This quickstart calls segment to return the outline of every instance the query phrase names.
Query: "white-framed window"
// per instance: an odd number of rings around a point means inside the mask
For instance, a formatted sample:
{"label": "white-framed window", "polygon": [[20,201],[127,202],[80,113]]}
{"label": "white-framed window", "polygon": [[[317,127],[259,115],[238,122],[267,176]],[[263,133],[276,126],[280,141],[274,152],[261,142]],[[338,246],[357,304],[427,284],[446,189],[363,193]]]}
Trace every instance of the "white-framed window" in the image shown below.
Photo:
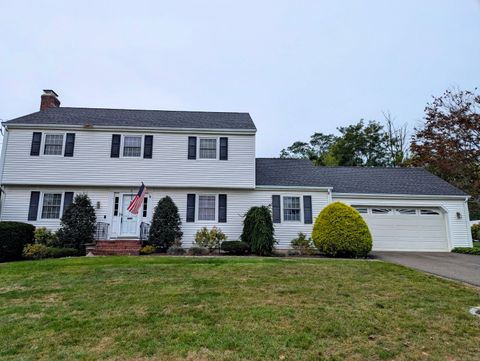
{"label": "white-framed window", "polygon": [[60,217],[62,198],[62,193],[44,193],[43,196],[41,216],[42,219],[59,219]]}
{"label": "white-framed window", "polygon": [[198,221],[216,221],[216,195],[198,195]]}
{"label": "white-framed window", "polygon": [[372,214],[383,214],[387,215],[389,214],[393,214],[393,210],[390,208],[372,208],[371,210]]}
{"label": "white-framed window", "polygon": [[142,136],[129,136],[125,135],[123,138],[123,156],[126,157],[140,157],[142,152]]}
{"label": "white-framed window", "polygon": [[395,210],[397,214],[404,215],[416,215],[416,213],[417,213],[415,208],[398,208]]}
{"label": "white-framed window", "polygon": [[421,209],[420,211],[420,215],[440,215],[440,212],[436,210],[428,209]]}
{"label": "white-framed window", "polygon": [[283,199],[283,207],[284,221],[301,221],[301,208],[300,197],[292,196],[284,196]]}
{"label": "white-framed window", "polygon": [[64,138],[64,134],[57,134],[47,133],[45,134],[44,143],[44,155],[62,155],[63,151]]}
{"label": "white-framed window", "polygon": [[368,209],[367,207],[357,206],[351,206],[354,208],[361,214],[366,214],[368,213]]}
{"label": "white-framed window", "polygon": [[199,159],[216,159],[217,157],[217,138],[199,138]]}

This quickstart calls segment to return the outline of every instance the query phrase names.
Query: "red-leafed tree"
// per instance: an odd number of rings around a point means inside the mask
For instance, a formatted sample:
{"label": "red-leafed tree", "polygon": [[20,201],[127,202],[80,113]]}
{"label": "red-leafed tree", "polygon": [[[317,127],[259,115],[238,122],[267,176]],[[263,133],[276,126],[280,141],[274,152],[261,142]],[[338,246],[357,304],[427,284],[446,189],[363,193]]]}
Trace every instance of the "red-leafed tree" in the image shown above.
{"label": "red-leafed tree", "polygon": [[412,163],[416,165],[423,166],[471,195],[470,208],[472,217],[479,217],[480,201],[480,95],[476,91],[449,90],[439,97],[434,97],[432,102],[427,104],[425,111],[425,124],[420,129],[416,129],[411,144],[411,150],[413,154]]}

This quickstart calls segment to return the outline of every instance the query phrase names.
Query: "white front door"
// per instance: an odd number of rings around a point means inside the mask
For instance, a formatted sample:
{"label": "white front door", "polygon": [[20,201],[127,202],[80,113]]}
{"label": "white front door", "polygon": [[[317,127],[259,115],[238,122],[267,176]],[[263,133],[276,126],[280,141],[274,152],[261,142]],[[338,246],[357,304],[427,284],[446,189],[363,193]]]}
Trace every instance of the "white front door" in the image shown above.
{"label": "white front door", "polygon": [[134,194],[124,194],[122,197],[121,220],[120,233],[121,236],[138,236],[138,215],[135,215],[129,212],[127,209],[129,205],[135,196]]}

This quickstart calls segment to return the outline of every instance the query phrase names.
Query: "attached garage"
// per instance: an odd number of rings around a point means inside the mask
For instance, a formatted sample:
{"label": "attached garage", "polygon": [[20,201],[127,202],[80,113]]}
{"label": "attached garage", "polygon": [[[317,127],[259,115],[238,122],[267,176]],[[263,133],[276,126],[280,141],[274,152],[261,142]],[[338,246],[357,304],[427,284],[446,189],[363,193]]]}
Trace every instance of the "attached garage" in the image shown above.
{"label": "attached garage", "polygon": [[449,251],[447,233],[447,227],[444,212],[439,208],[401,208],[397,207],[373,206],[366,207],[360,206],[355,206],[364,218],[368,225],[372,234],[374,250],[391,251]]}

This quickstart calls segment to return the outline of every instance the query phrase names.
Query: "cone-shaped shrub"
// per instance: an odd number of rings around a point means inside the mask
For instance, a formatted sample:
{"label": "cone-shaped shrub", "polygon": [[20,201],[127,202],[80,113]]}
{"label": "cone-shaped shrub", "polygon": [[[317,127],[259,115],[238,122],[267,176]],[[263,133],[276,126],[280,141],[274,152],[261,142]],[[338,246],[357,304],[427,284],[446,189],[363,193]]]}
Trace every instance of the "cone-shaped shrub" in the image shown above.
{"label": "cone-shaped shrub", "polygon": [[334,202],[323,209],[317,218],[313,227],[312,236],[315,245],[321,253],[330,256],[365,257],[372,250],[372,239],[371,234],[366,223],[358,211],[352,207],[340,202]]}
{"label": "cone-shaped shrub", "polygon": [[272,215],[269,207],[265,206],[257,207],[251,207],[245,216],[243,230],[241,237],[241,240],[249,245],[252,253],[259,255],[269,255],[272,253],[275,242],[274,235],[274,229],[272,219]]}
{"label": "cone-shaped shrub", "polygon": [[72,204],[66,209],[61,219],[61,228],[58,230],[57,234],[60,245],[64,247],[72,247],[78,250],[83,251],[85,248],[85,244],[92,243],[94,239],[94,235],[96,227],[96,219],[95,210],[92,205],[89,197],[85,194],[79,194],[75,196]]}
{"label": "cone-shaped shrub", "polygon": [[181,219],[176,205],[170,197],[167,196],[161,199],[160,199],[154,211],[151,227],[150,227],[148,243],[154,246],[161,251],[165,252],[169,247],[173,245],[176,240],[180,240],[184,234],[181,230]]}

